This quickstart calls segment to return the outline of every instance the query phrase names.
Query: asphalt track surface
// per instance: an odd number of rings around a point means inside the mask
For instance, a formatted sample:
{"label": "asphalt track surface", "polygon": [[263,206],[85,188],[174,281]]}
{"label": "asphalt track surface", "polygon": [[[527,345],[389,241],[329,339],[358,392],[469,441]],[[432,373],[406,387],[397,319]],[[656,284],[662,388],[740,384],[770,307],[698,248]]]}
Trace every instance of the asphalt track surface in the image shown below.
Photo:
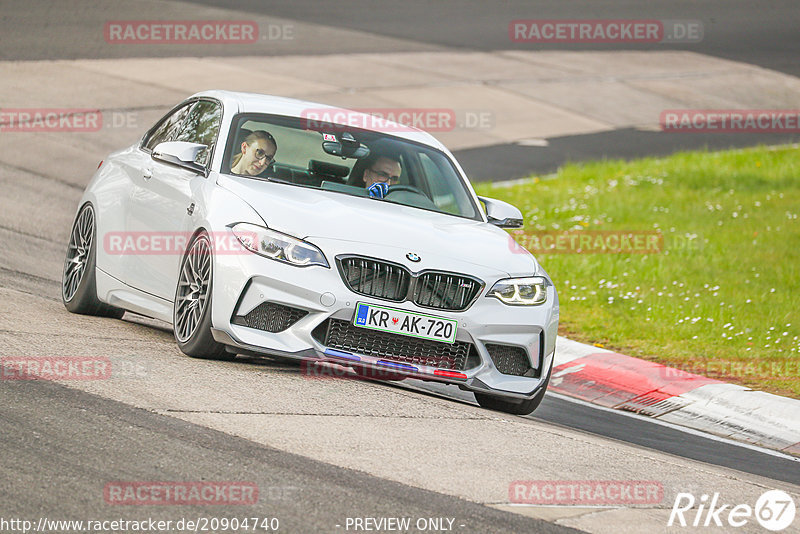
{"label": "asphalt track surface", "polygon": [[[579,531],[378,478],[267,448],[240,438],[43,381],[6,383],[2,385],[0,416],[4,429],[0,441],[3,453],[0,457],[2,516],[25,518],[36,523],[45,510],[49,519],[152,519],[176,521],[182,517],[278,518],[281,532],[341,532],[348,517],[395,517],[398,513],[427,518],[458,518],[454,528],[461,532],[523,532],[566,533]],[[113,506],[103,501],[101,487],[114,480],[199,480],[252,482],[259,487],[259,504],[244,511],[240,505],[221,505],[212,507],[182,506],[179,513],[167,506]]]}
{"label": "asphalt track surface", "polygon": [[[260,503],[256,515],[278,517],[288,532],[333,531],[348,516],[393,516],[403,512],[422,517],[458,517],[464,532],[570,532],[566,528],[281,451],[239,437],[53,383],[33,381],[0,381],[0,448],[0,498],[3,516],[87,517],[94,512],[110,515],[97,493],[108,480],[254,480],[262,488],[280,489]],[[244,2],[193,2],[250,11],[416,41],[415,49],[444,47],[483,50],[509,47],[507,41],[485,28],[506,25],[515,18],[642,18],[656,17],[704,20],[707,33],[697,51],[752,63],[797,75],[800,40],[797,30],[800,14],[793,2],[750,3],[744,2],[654,2],[641,9],[639,2],[596,2],[577,4],[514,2],[438,2],[433,9],[428,2],[339,2],[336,9],[321,9],[319,2]],[[71,219],[82,183],[65,185],[58,175],[24,176],[42,196],[27,199],[25,190],[9,187],[20,172],[5,161],[0,168],[3,186],[0,237],[4,259],[0,265],[0,286],[51,301],[58,301],[60,269],[68,228],[51,229],[52,223]],[[567,428],[675,456],[676,463],[687,459],[800,485],[799,463],[781,457],[549,396],[531,420],[558,428]],[[136,18],[134,9],[124,15],[94,10],[89,3],[3,2],[0,24],[0,59],[44,59],[101,57],[105,54],[192,54],[191,50],[94,47],[88,36],[97,20]],[[525,166],[545,173],[564,161],[664,153],[705,144],[715,148],[792,140],[782,136],[667,138],[663,133],[621,132],[552,140],[537,156],[542,165],[530,167],[530,151],[521,156],[514,145],[474,149],[459,155],[476,168],[489,155],[508,164],[483,170],[496,180],[516,177]],[[176,511],[155,507],[115,507],[113,517],[136,518],[147,516],[175,519]],[[454,409],[475,410],[469,395],[447,391],[446,397]],[[307,53],[355,51],[353,44],[315,43]],[[208,508],[181,508],[182,516],[210,515]],[[418,398],[443,396],[441,389],[425,386]],[[155,326],[138,326],[137,331],[144,338],[160,331]],[[235,516],[239,510],[222,507],[213,510],[215,516]],[[54,325],[73,319],[65,312],[49,317]],[[29,219],[21,222],[8,214],[12,211],[29,213]],[[52,27],[47,40],[35,31],[44,24]],[[406,389],[406,385],[384,384],[385,390]],[[80,347],[80,338],[64,342]]]}
{"label": "asphalt track surface", "polygon": [[[598,409],[562,396],[549,395],[529,418],[598,435],[686,458],[739,470],[795,484],[800,483],[800,465],[795,461],[744,447],[734,442],[722,441],[688,432],[683,429],[663,425],[643,417],[635,417],[626,413]],[[457,392],[439,386],[421,383],[415,385],[423,390],[471,403],[470,394],[463,392]]]}

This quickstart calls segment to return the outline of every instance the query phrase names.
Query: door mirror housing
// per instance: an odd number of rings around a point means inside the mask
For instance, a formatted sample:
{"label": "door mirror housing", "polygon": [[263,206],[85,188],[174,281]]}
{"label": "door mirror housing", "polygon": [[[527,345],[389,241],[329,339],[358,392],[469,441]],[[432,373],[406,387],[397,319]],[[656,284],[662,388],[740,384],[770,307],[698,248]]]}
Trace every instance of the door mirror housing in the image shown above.
{"label": "door mirror housing", "polygon": [[495,199],[484,197],[478,197],[480,201],[484,204],[489,223],[502,228],[519,228],[523,226],[523,217],[520,210],[514,206],[506,202]]}
{"label": "door mirror housing", "polygon": [[151,155],[153,159],[166,163],[179,166],[188,170],[207,176],[207,171],[206,167],[197,163],[196,159],[201,152],[209,148],[205,145],[196,143],[180,141],[160,142],[152,151]]}

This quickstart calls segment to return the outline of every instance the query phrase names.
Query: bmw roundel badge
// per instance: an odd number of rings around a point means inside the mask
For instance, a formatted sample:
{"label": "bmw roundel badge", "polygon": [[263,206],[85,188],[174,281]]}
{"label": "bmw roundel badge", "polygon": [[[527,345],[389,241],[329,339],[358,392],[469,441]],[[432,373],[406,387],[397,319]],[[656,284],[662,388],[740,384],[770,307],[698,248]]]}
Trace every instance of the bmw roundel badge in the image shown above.
{"label": "bmw roundel badge", "polygon": [[422,259],[417,254],[409,252],[409,253],[406,254],[407,259],[408,259],[413,262],[418,262]]}

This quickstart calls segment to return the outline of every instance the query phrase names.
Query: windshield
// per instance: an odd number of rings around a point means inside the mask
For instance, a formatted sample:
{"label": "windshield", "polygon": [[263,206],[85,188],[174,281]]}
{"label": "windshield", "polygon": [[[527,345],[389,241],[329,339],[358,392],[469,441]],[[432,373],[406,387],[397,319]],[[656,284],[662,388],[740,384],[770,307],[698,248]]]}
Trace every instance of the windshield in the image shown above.
{"label": "windshield", "polygon": [[[226,173],[362,197],[377,201],[394,203],[477,220],[481,219],[471,195],[459,176],[450,158],[438,150],[385,134],[338,125],[315,123],[304,119],[267,115],[246,114],[234,118],[222,170]],[[328,152],[350,155],[346,157]]]}

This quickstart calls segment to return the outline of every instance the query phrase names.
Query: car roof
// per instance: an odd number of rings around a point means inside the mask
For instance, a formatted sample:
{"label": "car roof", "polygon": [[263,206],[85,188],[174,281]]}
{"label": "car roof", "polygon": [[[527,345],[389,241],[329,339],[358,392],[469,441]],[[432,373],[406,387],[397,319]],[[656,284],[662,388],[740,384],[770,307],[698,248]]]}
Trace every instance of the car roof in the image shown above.
{"label": "car roof", "polygon": [[319,119],[323,121],[337,113],[347,112],[347,124],[358,124],[360,128],[377,132],[432,146],[448,153],[447,148],[431,135],[425,131],[388,120],[375,120],[375,116],[353,110],[307,101],[277,96],[253,93],[227,91],[223,90],[208,90],[196,94],[191,97],[210,97],[221,101],[226,110],[232,110],[236,113],[260,113],[280,115],[300,118]]}

